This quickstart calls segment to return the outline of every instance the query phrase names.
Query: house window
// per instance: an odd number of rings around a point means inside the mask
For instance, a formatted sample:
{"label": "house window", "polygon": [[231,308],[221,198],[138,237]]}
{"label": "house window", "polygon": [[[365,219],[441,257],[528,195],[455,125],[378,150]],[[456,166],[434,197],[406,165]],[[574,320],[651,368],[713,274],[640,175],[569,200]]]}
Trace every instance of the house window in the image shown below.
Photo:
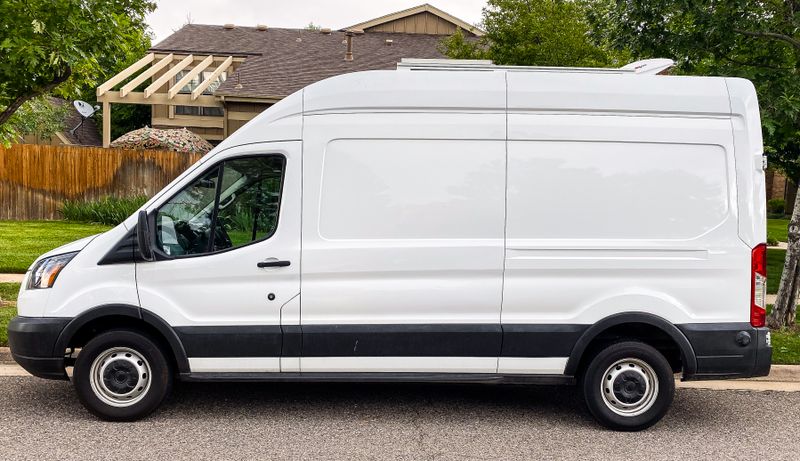
{"label": "house window", "polygon": [[[175,106],[175,115],[182,115],[205,116],[215,116],[219,117],[223,116],[223,109],[218,107],[179,106]],[[207,78],[210,77],[213,71],[204,71],[196,76],[178,92],[181,94],[189,94]],[[212,95],[216,90],[226,79],[226,74],[223,73],[205,89],[202,94],[207,95]],[[176,82],[183,78],[189,71],[180,71],[176,76]]]}

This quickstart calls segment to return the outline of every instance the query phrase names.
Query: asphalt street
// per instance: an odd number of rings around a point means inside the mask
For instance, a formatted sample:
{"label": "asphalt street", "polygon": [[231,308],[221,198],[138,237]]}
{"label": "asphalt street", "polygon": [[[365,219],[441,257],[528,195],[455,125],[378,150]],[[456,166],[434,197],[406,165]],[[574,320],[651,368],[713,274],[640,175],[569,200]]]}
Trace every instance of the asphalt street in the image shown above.
{"label": "asphalt street", "polygon": [[97,420],[80,406],[69,383],[26,377],[2,377],[0,385],[0,459],[122,459],[126,460],[275,459],[642,459],[650,461],[661,459],[798,459],[800,451],[800,393],[678,389],[672,410],[659,425],[640,433],[619,433],[602,429],[593,421],[572,387],[520,387],[475,385],[315,384],[182,384],[159,412],[137,423],[108,423]]}

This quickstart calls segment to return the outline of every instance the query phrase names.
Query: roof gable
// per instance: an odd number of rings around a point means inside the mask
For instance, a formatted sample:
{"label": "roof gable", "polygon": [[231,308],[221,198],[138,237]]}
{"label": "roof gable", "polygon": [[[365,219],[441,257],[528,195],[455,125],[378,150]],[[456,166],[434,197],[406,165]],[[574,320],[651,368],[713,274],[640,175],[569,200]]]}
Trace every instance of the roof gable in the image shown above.
{"label": "roof gable", "polygon": [[484,35],[484,31],[429,4],[425,4],[386,15],[348,27],[342,30],[361,30],[367,32],[384,32],[438,35],[451,35],[459,28],[465,31],[468,35],[479,36]]}

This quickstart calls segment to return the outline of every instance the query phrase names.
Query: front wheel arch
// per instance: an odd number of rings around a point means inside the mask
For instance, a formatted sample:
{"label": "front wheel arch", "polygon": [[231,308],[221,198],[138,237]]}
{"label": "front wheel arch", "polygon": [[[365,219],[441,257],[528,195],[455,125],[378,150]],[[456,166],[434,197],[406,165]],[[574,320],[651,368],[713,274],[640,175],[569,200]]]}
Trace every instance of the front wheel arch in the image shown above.
{"label": "front wheel arch", "polygon": [[120,304],[98,306],[86,311],[71,320],[64,328],[55,343],[53,353],[53,357],[62,357],[67,349],[88,341],[92,337],[109,330],[121,328],[139,330],[147,333],[166,346],[166,351],[171,352],[171,357],[177,373],[186,373],[190,371],[187,355],[181,342],[173,328],[157,315],[149,311],[136,306]]}

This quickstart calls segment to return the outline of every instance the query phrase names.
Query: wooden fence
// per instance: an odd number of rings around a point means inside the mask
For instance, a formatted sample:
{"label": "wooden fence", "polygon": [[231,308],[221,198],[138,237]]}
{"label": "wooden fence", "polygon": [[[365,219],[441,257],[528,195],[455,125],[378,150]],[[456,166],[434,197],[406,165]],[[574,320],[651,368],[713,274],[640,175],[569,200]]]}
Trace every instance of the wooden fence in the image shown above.
{"label": "wooden fence", "polygon": [[60,209],[64,200],[95,200],[111,195],[117,196],[152,195],[197,161],[203,155],[181,153],[170,151],[113,149],[94,147],[81,147],[17,144],[8,149],[0,148],[0,220],[24,220],[61,219]]}

